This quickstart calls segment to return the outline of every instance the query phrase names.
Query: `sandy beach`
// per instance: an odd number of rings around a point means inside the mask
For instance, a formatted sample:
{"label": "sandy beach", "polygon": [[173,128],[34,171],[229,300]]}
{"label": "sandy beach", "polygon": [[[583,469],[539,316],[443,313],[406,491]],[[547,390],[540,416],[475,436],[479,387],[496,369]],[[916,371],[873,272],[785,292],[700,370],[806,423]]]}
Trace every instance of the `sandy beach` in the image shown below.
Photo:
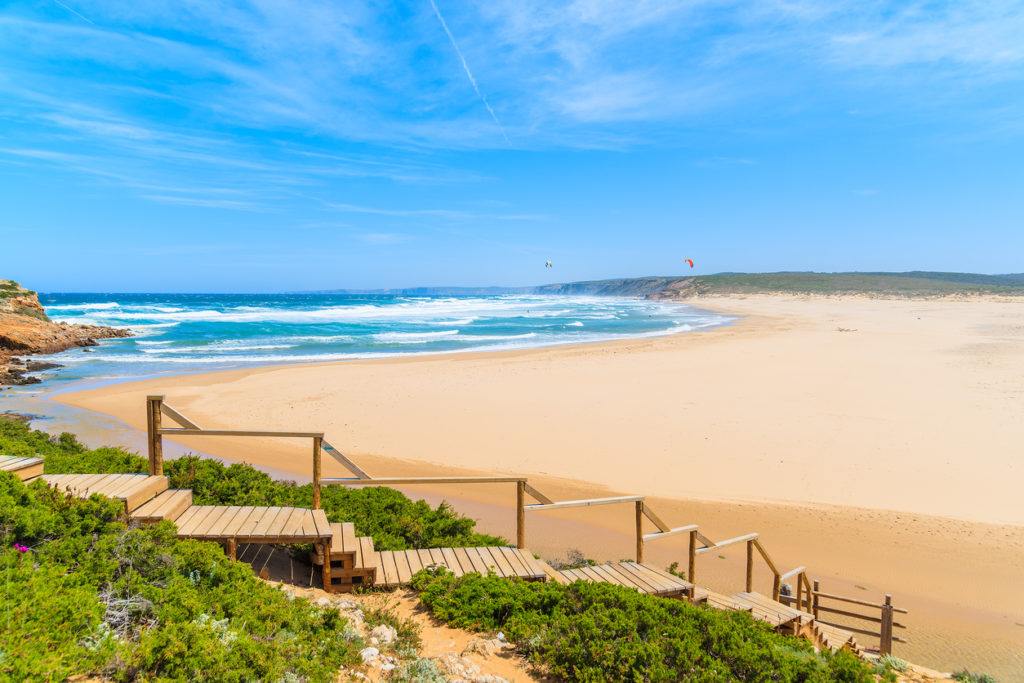
{"label": "sandy beach", "polygon": [[[1003,681],[1024,680],[1024,464],[1024,300],[889,300],[854,297],[749,296],[698,300],[699,307],[745,316],[733,325],[701,332],[572,347],[264,368],[161,378],[60,395],[55,400],[120,418],[134,428],[145,429],[144,396],[157,393],[205,428],[324,430],[331,442],[375,476],[459,473],[517,473],[555,499],[632,493],[651,496],[650,505],[672,526],[695,523],[716,540],[756,530],[782,571],[803,564],[828,590],[873,600],[892,592],[895,604],[907,607],[910,644],[898,646],[895,654],[934,668],[988,671]],[[632,511],[622,506],[537,514],[528,519],[528,547],[549,558],[575,546],[596,559],[618,559],[632,554]],[[307,442],[182,438],[183,446],[308,478],[311,458]],[[481,529],[512,535],[514,494],[507,485],[416,490],[481,520]],[[702,558],[696,581],[720,590],[741,591],[742,548]],[[685,561],[685,552],[668,541],[647,548],[650,562]],[[335,462],[325,462],[325,476],[346,476]]]}

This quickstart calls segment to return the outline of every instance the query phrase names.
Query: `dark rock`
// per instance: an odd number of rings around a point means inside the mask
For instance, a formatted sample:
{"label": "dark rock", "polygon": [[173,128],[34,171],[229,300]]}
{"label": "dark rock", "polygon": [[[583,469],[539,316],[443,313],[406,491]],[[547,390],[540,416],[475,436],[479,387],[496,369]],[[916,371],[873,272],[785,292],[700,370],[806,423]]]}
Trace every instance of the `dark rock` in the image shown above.
{"label": "dark rock", "polygon": [[63,365],[57,363],[47,362],[29,361],[26,365],[26,370],[30,372],[44,371],[46,370],[63,367]]}

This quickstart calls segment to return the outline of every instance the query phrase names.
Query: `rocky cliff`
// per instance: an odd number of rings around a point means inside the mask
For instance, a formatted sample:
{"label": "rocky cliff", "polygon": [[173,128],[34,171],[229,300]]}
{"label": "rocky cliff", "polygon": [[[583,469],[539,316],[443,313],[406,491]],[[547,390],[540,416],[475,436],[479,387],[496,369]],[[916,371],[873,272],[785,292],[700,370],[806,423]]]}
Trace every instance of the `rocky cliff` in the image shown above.
{"label": "rocky cliff", "polygon": [[77,347],[96,346],[96,339],[132,336],[130,330],[88,325],[69,325],[65,323],[55,323],[49,319],[39,301],[36,293],[8,280],[0,280],[0,385],[38,383],[38,378],[30,376],[25,373],[56,367],[51,363],[26,362],[17,356],[54,353]]}

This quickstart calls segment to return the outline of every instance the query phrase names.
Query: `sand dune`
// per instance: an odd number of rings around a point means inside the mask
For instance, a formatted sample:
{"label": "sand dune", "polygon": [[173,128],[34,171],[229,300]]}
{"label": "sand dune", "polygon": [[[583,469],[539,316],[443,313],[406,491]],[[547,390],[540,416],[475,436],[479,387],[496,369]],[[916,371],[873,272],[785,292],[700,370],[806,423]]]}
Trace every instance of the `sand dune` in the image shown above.
{"label": "sand dune", "polygon": [[[608,491],[654,495],[657,509],[672,525],[696,522],[716,539],[757,529],[780,565],[804,564],[838,591],[894,592],[898,603],[911,608],[912,644],[897,652],[932,667],[984,669],[1012,681],[1024,667],[1024,593],[1019,578],[1024,570],[1024,467],[1019,458],[1024,432],[1024,302],[754,296],[700,301],[700,306],[746,316],[730,327],[670,337],[528,351],[265,368],[156,379],[58,396],[64,402],[120,417],[134,427],[144,428],[144,395],[158,392],[204,427],[324,429],[332,442],[375,475],[469,471],[526,473],[555,497],[579,497]],[[549,556],[572,544],[601,559],[629,555],[630,512],[609,507],[529,519],[529,545]],[[310,472],[308,443],[181,439],[191,448],[304,476]],[[510,491],[467,488],[442,492],[489,529],[511,532]],[[739,590],[737,558],[703,560],[699,582]],[[651,548],[648,556],[658,562],[681,558],[679,547]],[[340,476],[343,470],[329,462],[325,473]]]}

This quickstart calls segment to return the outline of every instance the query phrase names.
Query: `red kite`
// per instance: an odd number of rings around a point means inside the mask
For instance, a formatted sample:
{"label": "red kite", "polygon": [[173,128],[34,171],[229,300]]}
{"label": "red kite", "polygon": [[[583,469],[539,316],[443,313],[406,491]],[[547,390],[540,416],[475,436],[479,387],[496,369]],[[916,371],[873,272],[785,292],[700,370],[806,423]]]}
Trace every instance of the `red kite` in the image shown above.
{"label": "red kite", "polygon": [[695,267],[692,260],[688,258],[683,260],[688,263],[691,268]]}

